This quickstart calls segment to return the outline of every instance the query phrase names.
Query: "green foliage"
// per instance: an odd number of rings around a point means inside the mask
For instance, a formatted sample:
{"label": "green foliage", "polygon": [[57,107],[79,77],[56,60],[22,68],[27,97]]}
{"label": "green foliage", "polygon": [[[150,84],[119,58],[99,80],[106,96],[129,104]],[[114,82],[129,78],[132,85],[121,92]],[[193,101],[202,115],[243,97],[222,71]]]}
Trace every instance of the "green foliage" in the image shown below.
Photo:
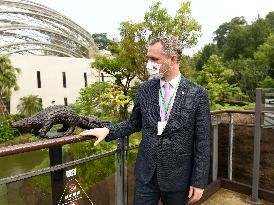
{"label": "green foliage", "polygon": [[123,87],[124,85],[123,81],[126,75],[127,76],[129,72],[129,71],[120,64],[121,62],[117,59],[119,58],[110,58],[106,56],[102,55],[98,55],[100,56],[97,56],[95,61],[91,64],[91,67],[94,67],[105,72],[113,77],[114,77],[115,83],[117,85]]}
{"label": "green foliage", "polygon": [[146,29],[150,34],[149,39],[151,39],[160,35],[164,35],[168,34],[178,36],[182,43],[183,47],[190,47],[196,44],[197,40],[200,35],[201,27],[195,19],[191,16],[190,1],[181,4],[181,7],[177,11],[174,17],[170,16],[167,12],[166,8],[161,8],[161,2],[158,2],[150,7],[150,12],[145,13],[144,22]]}
{"label": "green foliage", "polygon": [[[90,188],[108,176],[115,173],[117,164],[116,165],[116,160],[117,156],[113,156],[89,162],[85,164],[81,165],[77,167],[77,175],[79,178],[81,184],[85,190]],[[114,141],[106,143],[102,143],[97,146],[93,147],[93,142],[87,141],[70,145],[69,151],[72,155],[73,159],[78,159],[90,156],[92,156],[111,151],[116,150],[117,146],[116,142]],[[130,145],[135,145],[140,143],[141,133],[135,133],[129,137]],[[127,154],[127,164],[131,163],[136,160],[137,151],[132,151]]]}
{"label": "green foliage", "polygon": [[273,30],[274,28],[274,11],[271,11],[273,12],[269,12],[266,16],[266,19],[270,24]]}
{"label": "green foliage", "polygon": [[148,79],[148,76],[146,68],[147,54],[147,46],[150,39],[159,35],[170,34],[178,36],[184,47],[190,47],[196,44],[199,36],[200,29],[200,25],[191,17],[190,2],[183,3],[177,11],[175,16],[173,17],[168,14],[166,8],[161,8],[161,3],[159,2],[150,7],[149,11],[145,13],[144,20],[138,23],[127,21],[122,22],[119,29],[120,31],[120,41],[111,43],[108,48],[112,51],[113,56],[109,57],[99,55],[91,65],[93,67],[105,72],[114,78],[116,85],[120,87],[119,90],[122,90],[124,96],[129,96],[129,102],[120,107],[120,118],[125,120],[128,116],[128,108],[131,102],[133,101],[136,88],[136,80],[144,81]]}
{"label": "green foliage", "polygon": [[[202,72],[198,73],[197,82],[203,85],[209,90],[209,94],[212,99],[212,103],[221,103],[223,106],[226,101],[225,99],[251,101],[255,101],[255,89],[260,86],[272,86],[272,80],[274,77],[274,34],[274,13],[271,12],[264,18],[259,17],[249,25],[243,17],[235,17],[230,22],[226,22],[220,25],[218,29],[214,33],[214,39],[213,43],[207,45],[200,51],[193,55],[190,61],[191,68],[199,70],[203,68]],[[219,56],[218,62],[208,62],[211,54]],[[210,70],[206,64],[210,64],[211,69]],[[213,72],[217,72],[214,77]],[[223,75],[219,73],[223,71]]]}
{"label": "green foliage", "polygon": [[[51,194],[51,175],[49,174],[44,174],[39,176],[33,177],[30,179],[28,180],[32,183],[31,184],[39,188],[48,194]],[[49,167],[50,164],[49,159],[50,158],[46,158],[38,165],[33,168],[33,170],[39,170],[44,168]]]}
{"label": "green foliage", "polygon": [[[110,156],[112,157],[108,157],[101,159],[97,160],[86,163],[77,167],[77,177],[78,177],[83,188],[86,190],[105,178],[115,172],[116,167],[115,164],[116,160],[115,156]],[[93,146],[93,142],[87,141],[83,142],[77,143],[76,144],[72,144],[69,151],[72,155],[73,159],[80,159],[85,157],[97,155],[106,152],[111,151],[116,149],[116,145],[115,142],[106,143],[102,143],[95,147]]]}
{"label": "green foliage", "polygon": [[14,145],[22,144],[32,142],[39,140],[40,139],[28,133],[23,133],[23,135],[21,131],[20,130],[20,135],[15,138],[12,138],[12,139],[1,143],[0,146],[0,147],[4,147]]}
{"label": "green foliage", "polygon": [[227,37],[232,30],[239,26],[242,26],[247,24],[247,23],[244,17],[242,15],[241,17],[237,17],[233,18],[230,22],[226,22],[220,25],[216,31],[214,33],[214,40],[219,48],[222,49],[225,43]]}
{"label": "green foliage", "polygon": [[115,173],[116,169],[115,163],[117,157],[115,156],[110,156],[108,157],[89,162],[85,164],[81,165],[78,166],[77,171],[78,178],[80,183],[84,190],[88,190],[99,182],[103,180],[108,176]]}
{"label": "green foliage", "polygon": [[19,133],[18,129],[14,128],[11,127],[11,123],[17,120],[22,117],[15,115],[10,115],[6,116],[4,115],[0,115],[0,143],[6,142],[7,141],[12,140],[19,136],[20,135],[20,131]]}
{"label": "green foliage", "polygon": [[20,69],[13,66],[12,65],[8,55],[0,55],[0,97],[4,97],[4,96],[8,97],[11,95],[11,91],[14,90],[18,90],[19,88],[19,86],[17,84],[17,75],[20,73]]}
{"label": "green foliage", "polygon": [[102,50],[104,49],[105,51],[111,43],[112,41],[108,39],[107,34],[108,33],[94,33],[93,35],[92,33],[92,38],[93,38],[95,43],[101,51]]}
{"label": "green foliage", "polygon": [[244,26],[239,26],[234,28],[229,34],[226,38],[224,46],[224,56],[225,60],[228,60],[237,59],[241,57],[249,58],[253,58],[253,54],[257,49],[259,46],[265,42],[267,38],[270,34],[272,30],[271,25],[268,20],[260,18],[258,18],[253,24]]}
{"label": "green foliage", "polygon": [[41,99],[37,96],[39,95],[30,95],[23,97],[19,99],[19,104],[17,105],[17,109],[20,114],[28,117],[32,115],[37,112],[41,111],[42,109],[42,104]]}
{"label": "green foliage", "polygon": [[218,55],[219,51],[219,50],[216,44],[206,44],[203,49],[194,55],[193,59],[192,60],[192,67],[195,68],[200,71],[209,58],[212,55]]}
{"label": "green foliage", "polygon": [[241,57],[251,57],[252,55],[252,51],[255,51],[251,49],[250,48],[250,41],[247,39],[251,38],[249,37],[250,33],[249,32],[248,27],[242,27],[238,26],[231,32],[229,34],[226,39],[225,43],[223,47],[223,54],[225,61],[235,59],[237,59]]}
{"label": "green foliage", "polygon": [[242,91],[243,92],[248,96],[250,101],[254,101],[255,99],[255,91],[258,86],[259,86],[259,82],[263,80],[267,75],[267,72],[268,68],[263,66],[262,64],[258,64],[255,60],[248,58],[242,58],[237,60],[233,60],[226,62],[226,66],[230,68],[234,71],[234,78],[232,81],[233,83],[237,83]]}
{"label": "green foliage", "polygon": [[274,31],[267,39],[265,43],[259,46],[258,50],[254,53],[254,59],[259,63],[257,64],[261,66],[259,67],[268,67],[268,73],[270,77],[274,78]]}
{"label": "green foliage", "polygon": [[194,80],[194,77],[195,79],[197,73],[195,68],[193,68],[191,64],[192,64],[192,58],[190,56],[182,55],[180,62],[180,71],[182,75],[189,79]]}
{"label": "green foliage", "polygon": [[206,64],[203,67],[202,71],[200,71],[197,80],[198,83],[205,87],[208,91],[211,104],[213,104],[219,102],[224,102],[225,100],[232,99],[239,99],[244,97],[244,95],[241,91],[237,84],[229,84],[228,82],[229,80],[234,74],[233,70],[226,68],[222,63],[218,56],[214,55],[212,55],[208,60]]}
{"label": "green foliage", "polygon": [[121,107],[125,107],[124,106],[129,104],[129,96],[125,96],[122,91],[118,86],[114,86],[110,88],[108,88],[106,89],[104,94],[101,95],[101,103],[98,105],[100,106],[106,111],[108,111],[107,115],[108,114],[114,116],[118,118],[121,116],[119,115]]}
{"label": "green foliage", "polygon": [[81,115],[88,116],[93,115],[105,120],[112,121],[110,122],[115,122],[119,121],[119,115],[113,115],[114,110],[112,106],[115,105],[117,110],[117,106],[122,105],[123,105],[124,101],[121,101],[122,99],[129,98],[124,96],[120,90],[114,89],[117,87],[113,87],[109,84],[105,82],[97,82],[95,83],[90,85],[80,90],[80,94],[76,102],[76,103],[70,105],[77,113]]}
{"label": "green foliage", "polygon": [[212,104],[210,108],[211,111],[216,110],[226,109],[239,110],[245,110],[254,109],[256,105],[255,103],[250,103],[244,106],[232,105],[226,103],[224,104],[219,104],[215,103],[217,104]]}
{"label": "green foliage", "polygon": [[269,76],[267,76],[264,80],[260,82],[259,86],[263,88],[274,88],[274,79]]}
{"label": "green foliage", "polygon": [[11,95],[12,90],[18,90],[19,88],[19,87],[17,83],[17,77],[20,72],[20,70],[19,68],[15,68],[11,63],[10,58],[9,60],[9,55],[0,55],[0,103],[4,106],[4,110],[7,110],[5,106],[6,105],[2,103],[2,98],[9,98]]}

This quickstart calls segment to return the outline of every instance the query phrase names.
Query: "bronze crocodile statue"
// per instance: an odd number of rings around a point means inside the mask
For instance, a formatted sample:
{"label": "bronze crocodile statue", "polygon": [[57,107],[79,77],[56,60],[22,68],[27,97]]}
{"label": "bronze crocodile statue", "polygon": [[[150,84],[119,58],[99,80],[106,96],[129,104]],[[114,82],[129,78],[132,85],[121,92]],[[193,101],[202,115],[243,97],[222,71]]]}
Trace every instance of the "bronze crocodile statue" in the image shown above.
{"label": "bronze crocodile statue", "polygon": [[[97,127],[103,127],[110,122],[103,121],[98,118],[94,116],[89,117],[85,116],[80,116],[68,106],[60,105],[55,105],[46,108],[39,112],[38,112],[31,116],[18,121],[12,123],[12,127],[19,128],[32,128],[32,134],[39,136],[43,138],[52,138],[71,135],[77,126],[83,129],[91,129]],[[47,134],[50,130],[54,124],[61,124],[64,126],[56,131],[58,134],[52,136]]]}

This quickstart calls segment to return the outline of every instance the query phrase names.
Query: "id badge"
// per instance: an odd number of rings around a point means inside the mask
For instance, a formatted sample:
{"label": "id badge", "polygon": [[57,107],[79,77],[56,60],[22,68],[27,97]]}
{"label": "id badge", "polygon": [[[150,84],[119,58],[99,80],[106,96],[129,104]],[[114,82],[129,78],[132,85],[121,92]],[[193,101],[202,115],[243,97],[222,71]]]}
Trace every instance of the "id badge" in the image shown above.
{"label": "id badge", "polygon": [[158,129],[157,135],[161,135],[162,134],[167,123],[167,121],[158,121],[157,128],[158,128],[157,131]]}

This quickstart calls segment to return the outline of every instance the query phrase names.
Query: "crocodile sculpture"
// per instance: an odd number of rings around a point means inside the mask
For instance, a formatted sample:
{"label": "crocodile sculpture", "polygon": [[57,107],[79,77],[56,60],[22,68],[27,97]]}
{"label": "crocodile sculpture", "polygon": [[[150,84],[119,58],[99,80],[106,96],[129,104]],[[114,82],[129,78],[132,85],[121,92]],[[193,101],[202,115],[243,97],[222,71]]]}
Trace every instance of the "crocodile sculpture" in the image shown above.
{"label": "crocodile sculpture", "polygon": [[[103,127],[110,122],[103,121],[98,118],[93,116],[89,117],[85,116],[80,116],[68,106],[60,105],[55,105],[46,108],[39,112],[38,112],[31,116],[18,121],[12,123],[12,127],[19,128],[32,128],[32,134],[44,138],[52,138],[71,135],[77,126],[83,129],[91,129],[97,127]],[[64,126],[56,131],[59,133],[52,136],[48,133],[54,124],[61,124]]]}

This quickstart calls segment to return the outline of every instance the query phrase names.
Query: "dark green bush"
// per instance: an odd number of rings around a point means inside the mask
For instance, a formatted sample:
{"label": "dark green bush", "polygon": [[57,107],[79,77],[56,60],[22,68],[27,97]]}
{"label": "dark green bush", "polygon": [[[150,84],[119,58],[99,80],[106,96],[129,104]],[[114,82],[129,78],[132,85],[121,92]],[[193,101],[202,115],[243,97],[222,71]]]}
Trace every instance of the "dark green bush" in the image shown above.
{"label": "dark green bush", "polygon": [[18,129],[14,128],[11,127],[11,123],[14,121],[18,120],[22,118],[20,115],[10,115],[4,116],[6,115],[0,115],[0,143],[7,142],[5,141],[12,140],[20,135],[20,133]]}

